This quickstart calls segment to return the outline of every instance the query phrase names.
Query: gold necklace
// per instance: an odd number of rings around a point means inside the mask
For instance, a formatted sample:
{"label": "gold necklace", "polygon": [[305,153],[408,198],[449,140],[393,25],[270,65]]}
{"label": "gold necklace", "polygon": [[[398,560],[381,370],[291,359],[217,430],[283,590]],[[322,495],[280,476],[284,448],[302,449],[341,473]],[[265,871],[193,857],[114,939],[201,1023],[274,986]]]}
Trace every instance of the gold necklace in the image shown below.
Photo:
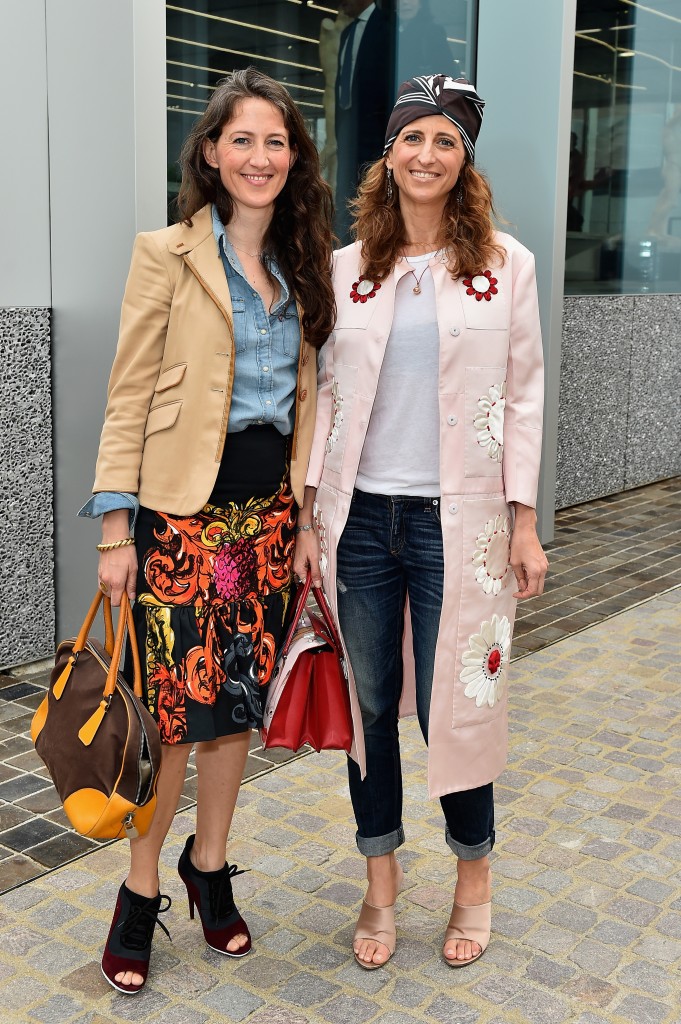
{"label": "gold necklace", "polygon": [[415,286],[412,288],[413,294],[417,295],[421,294],[422,288],[421,290],[420,284],[421,280],[426,272],[429,268],[429,264],[426,264],[425,268],[424,268],[421,273],[417,278],[415,271],[410,268],[408,273],[411,273],[414,278],[416,282]]}
{"label": "gold necklace", "polygon": [[253,253],[239,245],[227,236],[228,240],[233,247],[246,254],[254,258],[258,258],[258,259],[262,256],[262,252]]}

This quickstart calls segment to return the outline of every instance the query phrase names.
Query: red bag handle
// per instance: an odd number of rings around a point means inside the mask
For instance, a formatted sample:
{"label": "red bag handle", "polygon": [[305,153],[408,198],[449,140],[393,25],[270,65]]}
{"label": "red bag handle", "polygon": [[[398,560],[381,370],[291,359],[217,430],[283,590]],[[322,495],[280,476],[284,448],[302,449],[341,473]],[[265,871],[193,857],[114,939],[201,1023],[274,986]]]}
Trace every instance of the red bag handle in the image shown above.
{"label": "red bag handle", "polygon": [[316,601],[328,630],[332,641],[338,651],[342,656],[342,647],[339,635],[322,588],[313,586],[311,574],[309,569],[305,580],[299,583],[294,600],[294,609],[290,627],[281,651],[281,657],[287,655],[306,605],[310,590],[314,593]]}

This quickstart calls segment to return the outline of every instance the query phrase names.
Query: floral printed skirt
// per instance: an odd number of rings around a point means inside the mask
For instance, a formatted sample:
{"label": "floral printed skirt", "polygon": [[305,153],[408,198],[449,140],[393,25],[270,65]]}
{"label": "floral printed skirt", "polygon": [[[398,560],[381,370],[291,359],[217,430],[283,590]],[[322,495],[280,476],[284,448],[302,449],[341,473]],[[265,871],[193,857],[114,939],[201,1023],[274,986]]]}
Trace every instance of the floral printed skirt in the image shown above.
{"label": "floral printed skirt", "polygon": [[148,706],[158,723],[162,742],[169,744],[207,741],[260,726],[262,719],[262,704],[283,632],[291,592],[296,513],[288,476],[273,496],[207,505],[192,517],[177,517],[142,508],[136,526],[136,543],[139,562],[137,598],[133,612]]}

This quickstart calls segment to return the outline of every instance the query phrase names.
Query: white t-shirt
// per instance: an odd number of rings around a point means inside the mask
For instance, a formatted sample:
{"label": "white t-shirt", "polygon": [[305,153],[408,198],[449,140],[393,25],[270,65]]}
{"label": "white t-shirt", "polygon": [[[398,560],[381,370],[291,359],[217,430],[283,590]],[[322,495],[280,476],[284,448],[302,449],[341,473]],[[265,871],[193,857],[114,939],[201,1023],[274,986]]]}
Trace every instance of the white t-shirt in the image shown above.
{"label": "white t-shirt", "polygon": [[[413,272],[403,276],[397,284],[392,328],[387,343],[356,481],[358,489],[371,493],[394,495],[435,497],[440,495],[438,378],[439,374],[439,340],[434,283],[428,264],[434,253],[406,258]],[[421,292],[414,295],[417,279]]]}

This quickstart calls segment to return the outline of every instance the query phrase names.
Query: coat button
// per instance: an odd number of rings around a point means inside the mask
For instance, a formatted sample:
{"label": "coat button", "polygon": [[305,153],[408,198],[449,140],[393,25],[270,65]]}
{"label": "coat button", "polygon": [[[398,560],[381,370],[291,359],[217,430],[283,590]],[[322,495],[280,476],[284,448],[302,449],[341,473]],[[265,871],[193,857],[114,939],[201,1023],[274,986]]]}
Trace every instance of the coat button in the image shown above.
{"label": "coat button", "polygon": [[262,328],[260,331],[261,336],[262,335],[266,335],[268,333],[267,330],[268,329]]}
{"label": "coat button", "polygon": [[460,334],[460,328],[456,326],[452,326],[449,328],[450,334],[454,337],[458,337]]}
{"label": "coat button", "polygon": [[458,505],[455,503],[451,503],[448,508],[449,508],[449,512],[454,515],[458,512]]}
{"label": "coat button", "polygon": [[451,426],[457,425],[458,421],[458,417],[454,414],[450,414],[447,418],[447,423]]}

